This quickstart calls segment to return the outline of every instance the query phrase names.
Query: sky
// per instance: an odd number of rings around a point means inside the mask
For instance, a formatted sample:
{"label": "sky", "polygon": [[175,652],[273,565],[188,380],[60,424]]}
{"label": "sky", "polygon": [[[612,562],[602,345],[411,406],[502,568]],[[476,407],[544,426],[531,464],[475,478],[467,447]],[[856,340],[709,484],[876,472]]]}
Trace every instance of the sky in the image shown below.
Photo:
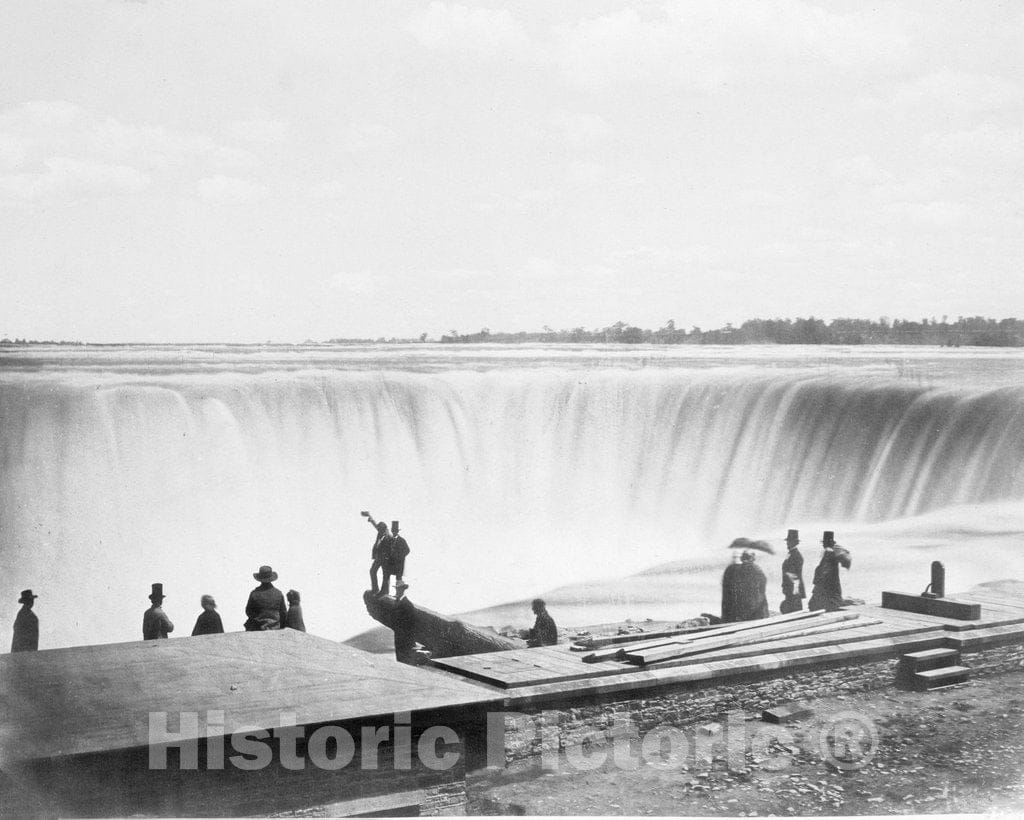
{"label": "sky", "polygon": [[441,333],[606,326],[620,320],[643,327],[716,327],[754,317],[1024,317],[1024,6],[1015,2],[815,2],[800,0],[467,3],[449,2],[46,2],[0,3],[0,336],[102,342],[296,342],[343,337],[438,337]]}

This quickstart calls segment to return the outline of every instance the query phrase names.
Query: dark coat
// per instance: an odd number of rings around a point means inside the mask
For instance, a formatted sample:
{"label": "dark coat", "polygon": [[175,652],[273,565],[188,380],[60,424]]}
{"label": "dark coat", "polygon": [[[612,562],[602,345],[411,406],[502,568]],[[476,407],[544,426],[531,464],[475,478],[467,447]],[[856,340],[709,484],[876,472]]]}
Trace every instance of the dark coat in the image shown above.
{"label": "dark coat", "polygon": [[722,622],[732,622],[752,620],[769,617],[766,595],[766,577],[762,570],[754,563],[747,562],[738,564],[731,564],[724,572],[722,582]]}
{"label": "dark coat", "polygon": [[155,604],[144,613],[143,628],[143,640],[164,639],[168,638],[168,634],[174,630],[173,624],[160,606]]}
{"label": "dark coat", "polygon": [[39,630],[38,617],[28,606],[23,606],[17,614],[14,624],[11,652],[38,651]]}
{"label": "dark coat", "polygon": [[541,646],[556,645],[558,641],[557,627],[549,613],[545,610],[537,614],[534,627],[528,632],[528,641]]}
{"label": "dark coat", "polygon": [[284,593],[268,582],[251,591],[245,610],[248,619],[245,625],[246,631],[255,631],[284,628],[287,614],[287,608]]}
{"label": "dark coat", "polygon": [[381,559],[381,552],[380,548],[381,542],[386,539],[390,539],[390,535],[385,532],[382,536],[379,531],[374,536],[374,541],[371,552],[371,559],[376,561]]}
{"label": "dark coat", "polygon": [[374,546],[373,558],[385,566],[390,562],[392,551],[393,538],[390,534],[386,534],[377,539]]}
{"label": "dark coat", "polygon": [[382,558],[386,572],[399,576],[403,575],[404,571],[405,560],[410,551],[409,547],[403,536],[400,535],[390,536],[387,558]]}
{"label": "dark coat", "polygon": [[808,609],[815,610],[824,609],[830,611],[837,609],[842,605],[842,590],[839,569],[843,567],[848,569],[851,565],[851,557],[848,551],[838,545],[829,551],[825,551],[814,573],[812,594]]}
{"label": "dark coat", "polygon": [[211,634],[219,634],[224,632],[221,618],[219,614],[216,610],[205,610],[198,617],[192,632],[192,636]]}
{"label": "dark coat", "polygon": [[782,564],[782,590],[784,597],[805,599],[806,593],[802,574],[804,559],[798,548],[793,547]]}
{"label": "dark coat", "polygon": [[285,628],[288,628],[304,632],[306,631],[302,611],[301,604],[291,604],[288,609],[285,622]]}

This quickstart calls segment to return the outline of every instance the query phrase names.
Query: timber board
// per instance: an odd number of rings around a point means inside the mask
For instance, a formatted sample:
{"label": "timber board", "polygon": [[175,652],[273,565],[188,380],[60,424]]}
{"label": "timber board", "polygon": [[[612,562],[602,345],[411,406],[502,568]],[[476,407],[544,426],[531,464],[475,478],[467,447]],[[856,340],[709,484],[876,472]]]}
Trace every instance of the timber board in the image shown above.
{"label": "timber board", "polygon": [[[293,629],[146,641],[0,655],[0,765],[7,761],[52,757],[149,745],[149,713],[171,713],[168,727],[175,731],[178,712],[224,711],[224,728],[216,734],[229,734],[242,727],[274,728],[290,713],[299,725],[354,720],[402,712],[417,712],[495,702],[495,692],[456,677],[396,663],[391,656],[375,655]],[[196,738],[206,734],[204,721],[200,721]]]}

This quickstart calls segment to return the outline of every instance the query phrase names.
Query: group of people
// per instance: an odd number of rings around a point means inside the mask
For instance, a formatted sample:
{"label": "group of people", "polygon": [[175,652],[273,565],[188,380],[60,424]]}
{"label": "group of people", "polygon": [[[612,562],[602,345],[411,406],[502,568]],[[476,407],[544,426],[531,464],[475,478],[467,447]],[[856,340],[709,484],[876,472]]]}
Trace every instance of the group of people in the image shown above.
{"label": "group of people", "polygon": [[[261,585],[250,593],[245,612],[247,617],[244,627],[246,631],[256,631],[289,628],[305,632],[300,593],[292,588],[286,596],[271,583],[279,577],[270,566],[263,566],[253,576]],[[37,651],[39,642],[39,617],[32,611],[37,595],[28,589],[22,591],[19,601],[22,607],[15,619],[11,652]],[[162,583],[152,583],[149,598],[151,605],[144,613],[142,628],[143,640],[166,639],[176,628],[162,607],[165,596]],[[192,636],[224,633],[224,627],[213,595],[203,594],[200,600],[202,610],[192,631]]]}
{"label": "group of people", "polygon": [[[376,521],[368,511],[360,512],[376,530],[375,538],[371,553],[371,566],[369,571],[371,583],[371,591],[374,595],[385,596],[390,595],[391,577],[395,576],[395,597],[401,599],[408,586],[403,579],[406,558],[411,550],[399,530],[399,520],[392,521],[390,534],[384,521]],[[379,570],[382,574],[380,583],[377,574]]]}
{"label": "group of people", "polygon": [[[257,588],[251,591],[245,609],[247,619],[244,624],[245,631],[262,631],[289,628],[305,632],[300,593],[293,589],[284,594],[272,584],[279,576],[270,566],[264,565],[252,577],[261,583]],[[174,625],[163,609],[162,604],[165,597],[162,583],[153,583],[150,596],[151,606],[143,615],[143,640],[166,639],[174,630]],[[191,636],[224,633],[224,627],[213,595],[203,594],[200,600],[202,610],[192,631]]]}
{"label": "group of people", "polygon": [[[767,580],[763,571],[756,565],[756,552],[748,547],[739,551],[733,563],[725,570],[722,580],[722,622],[733,622],[766,618],[769,614],[766,592]],[[808,602],[808,610],[835,611],[842,606],[843,600],[839,568],[849,569],[851,565],[850,551],[835,543],[834,532],[825,530],[822,541],[822,557],[814,572],[811,598]],[[798,548],[800,542],[798,530],[789,529],[786,538],[788,553],[782,565],[782,587],[783,599],[779,608],[781,613],[785,614],[802,610],[806,594],[803,576],[803,557]],[[744,539],[737,539],[732,545],[757,544]]]}

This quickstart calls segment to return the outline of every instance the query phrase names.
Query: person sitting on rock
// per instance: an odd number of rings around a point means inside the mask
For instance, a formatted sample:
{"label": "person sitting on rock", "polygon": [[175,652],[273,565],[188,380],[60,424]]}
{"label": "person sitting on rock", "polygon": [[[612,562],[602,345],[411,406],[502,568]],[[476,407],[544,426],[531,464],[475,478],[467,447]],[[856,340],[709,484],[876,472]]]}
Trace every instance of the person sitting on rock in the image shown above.
{"label": "person sitting on rock", "polygon": [[522,633],[522,637],[526,639],[528,647],[550,646],[558,643],[558,636],[556,624],[551,616],[547,611],[545,602],[539,598],[533,600],[531,606],[533,612],[536,616],[534,627]]}
{"label": "person sitting on rock", "polygon": [[286,620],[287,612],[284,594],[271,583],[279,577],[270,566],[264,565],[252,577],[260,582],[260,586],[251,592],[245,609],[247,620],[245,624],[245,631],[262,631],[283,629]]}

